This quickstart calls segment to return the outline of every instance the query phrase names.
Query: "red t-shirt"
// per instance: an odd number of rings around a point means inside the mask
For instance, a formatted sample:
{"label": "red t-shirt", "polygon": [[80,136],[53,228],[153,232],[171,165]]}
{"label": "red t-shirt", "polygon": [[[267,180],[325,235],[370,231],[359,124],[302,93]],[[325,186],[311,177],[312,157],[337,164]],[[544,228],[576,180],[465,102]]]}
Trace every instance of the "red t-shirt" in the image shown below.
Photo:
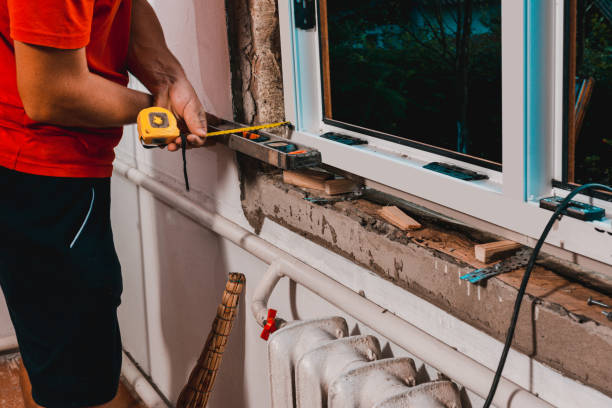
{"label": "red t-shirt", "polygon": [[17,88],[13,40],[26,43],[62,49],[77,49],[85,46],[89,71],[125,86],[128,81],[126,62],[128,49],[131,15],[131,0],[0,0],[0,166],[27,173],[60,177],[109,177],[112,172],[113,150],[121,138],[122,128],[108,128],[104,129],[60,127],[32,121],[25,113]]}

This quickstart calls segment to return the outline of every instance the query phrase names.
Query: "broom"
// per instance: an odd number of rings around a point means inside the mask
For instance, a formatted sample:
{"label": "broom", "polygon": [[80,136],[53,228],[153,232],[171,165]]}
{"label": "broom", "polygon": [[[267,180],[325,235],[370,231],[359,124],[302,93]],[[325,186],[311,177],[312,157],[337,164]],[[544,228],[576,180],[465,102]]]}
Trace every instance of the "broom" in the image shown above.
{"label": "broom", "polygon": [[209,398],[222,358],[237,310],[239,300],[245,281],[245,276],[240,273],[230,273],[223,295],[222,301],[217,310],[217,314],[213,322],[212,327],[199,360],[190,375],[188,382],[181,392],[177,404],[177,408],[204,408]]}

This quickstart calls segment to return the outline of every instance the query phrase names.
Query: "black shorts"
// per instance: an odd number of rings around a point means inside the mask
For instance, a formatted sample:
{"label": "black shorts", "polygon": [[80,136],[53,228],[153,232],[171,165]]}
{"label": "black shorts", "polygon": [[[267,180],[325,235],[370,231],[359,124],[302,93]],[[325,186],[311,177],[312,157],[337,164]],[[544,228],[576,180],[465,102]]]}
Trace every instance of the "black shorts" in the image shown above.
{"label": "black shorts", "polygon": [[116,311],[120,303],[122,284],[120,265],[115,251],[110,223],[110,179],[44,177],[16,172],[0,166],[0,283],[16,333],[22,358],[31,380],[34,400],[40,405],[50,408],[64,408],[100,405],[111,400],[116,394],[120,373],[122,349]]}

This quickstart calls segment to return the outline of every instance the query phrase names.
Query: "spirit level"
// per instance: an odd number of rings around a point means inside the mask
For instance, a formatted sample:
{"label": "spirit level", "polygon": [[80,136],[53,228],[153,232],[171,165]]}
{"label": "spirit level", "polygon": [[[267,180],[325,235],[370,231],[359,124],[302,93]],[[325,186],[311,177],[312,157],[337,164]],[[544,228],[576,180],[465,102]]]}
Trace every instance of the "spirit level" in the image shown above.
{"label": "spirit level", "polygon": [[[290,122],[283,122],[254,126],[243,126],[227,120],[219,126],[208,126],[213,132],[208,132],[207,137],[215,137],[215,140],[225,144],[230,148],[282,169],[291,170],[321,165],[321,155],[319,151],[289,141],[269,133],[263,133],[264,129],[290,125]],[[169,110],[159,107],[153,107],[142,110],[138,116],[138,131],[141,144],[146,147],[157,146],[163,146],[175,140],[180,134],[175,116]]]}

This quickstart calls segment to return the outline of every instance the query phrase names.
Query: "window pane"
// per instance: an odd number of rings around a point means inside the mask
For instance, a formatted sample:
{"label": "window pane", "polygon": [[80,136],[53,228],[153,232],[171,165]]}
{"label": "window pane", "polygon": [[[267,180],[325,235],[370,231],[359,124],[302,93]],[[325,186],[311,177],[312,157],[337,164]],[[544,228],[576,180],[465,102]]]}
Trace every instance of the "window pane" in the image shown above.
{"label": "window pane", "polygon": [[501,0],[320,0],[322,69],[324,81],[325,118],[407,139],[450,151],[477,157],[492,162],[501,164]]}
{"label": "window pane", "polygon": [[566,114],[568,127],[567,136],[567,182],[581,184],[592,182],[599,182],[608,185],[612,185],[612,128],[610,121],[612,110],[612,0],[567,0],[569,7],[565,9],[569,15],[566,20],[567,58],[568,82],[566,92],[570,112]]}

